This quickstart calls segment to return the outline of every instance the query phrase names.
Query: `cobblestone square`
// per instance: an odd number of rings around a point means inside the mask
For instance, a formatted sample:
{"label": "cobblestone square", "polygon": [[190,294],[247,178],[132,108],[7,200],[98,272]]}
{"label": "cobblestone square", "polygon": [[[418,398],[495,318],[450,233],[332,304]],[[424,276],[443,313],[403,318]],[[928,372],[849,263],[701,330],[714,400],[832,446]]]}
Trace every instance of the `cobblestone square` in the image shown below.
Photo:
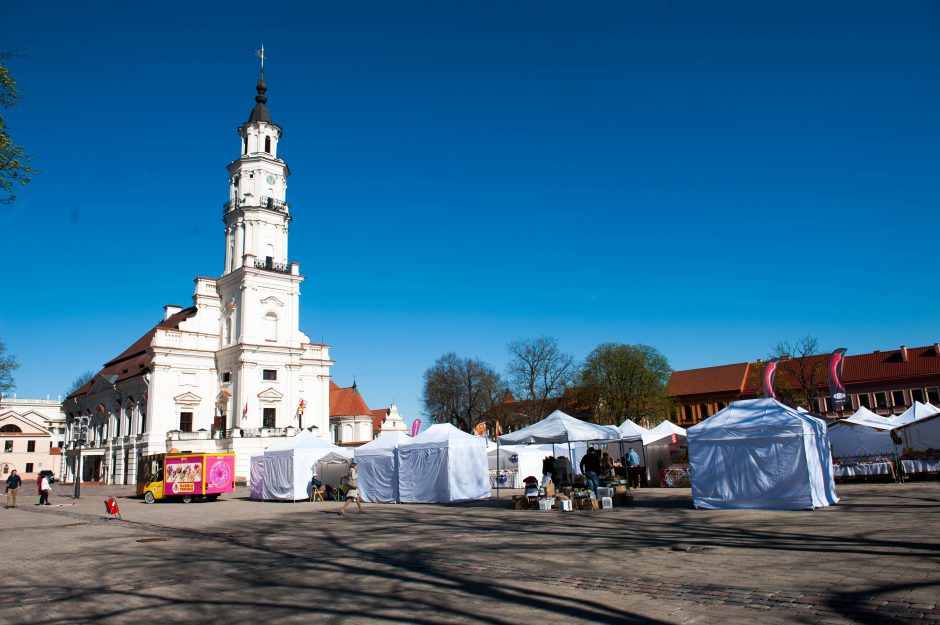
{"label": "cobblestone square", "polygon": [[248,500],[244,489],[216,503],[144,503],[134,498],[119,498],[123,520],[106,520],[103,500],[109,495],[129,495],[125,487],[85,486],[78,502],[65,495],[71,487],[59,484],[51,506],[37,507],[31,497],[22,497],[18,509],[3,509],[3,591],[0,595],[0,623],[40,625],[66,623],[386,623],[823,623],[940,623],[940,482],[840,485],[841,503],[828,509],[799,512],[693,510],[688,489],[639,490],[635,507],[593,512],[516,511],[487,502],[459,506],[367,505],[365,514],[339,517],[339,503],[261,503]]}

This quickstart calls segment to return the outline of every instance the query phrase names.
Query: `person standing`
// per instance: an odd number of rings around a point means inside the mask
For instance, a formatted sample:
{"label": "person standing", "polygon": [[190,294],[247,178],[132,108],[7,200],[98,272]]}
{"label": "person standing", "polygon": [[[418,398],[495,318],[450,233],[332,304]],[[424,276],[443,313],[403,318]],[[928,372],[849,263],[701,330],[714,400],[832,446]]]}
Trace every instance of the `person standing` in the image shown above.
{"label": "person standing", "polygon": [[351,462],[349,466],[349,471],[346,477],[346,482],[349,489],[346,493],[346,500],[340,512],[340,515],[344,515],[351,500],[355,499],[359,514],[362,514],[362,508],[358,491],[358,475],[355,462]]}
{"label": "person standing", "polygon": [[623,458],[623,465],[627,468],[629,481],[631,488],[639,488],[640,484],[640,458],[637,452],[631,448]]}
{"label": "person standing", "polygon": [[22,480],[15,469],[11,473],[6,482],[7,507],[16,507],[16,500],[17,492],[22,483]]}
{"label": "person standing", "polygon": [[40,478],[39,488],[40,494],[39,505],[51,505],[49,502],[49,498],[51,487],[47,475]]}
{"label": "person standing", "polygon": [[595,448],[591,447],[580,461],[579,466],[582,472],[585,476],[589,487],[592,491],[596,493],[599,483],[599,473],[601,469],[600,457]]}

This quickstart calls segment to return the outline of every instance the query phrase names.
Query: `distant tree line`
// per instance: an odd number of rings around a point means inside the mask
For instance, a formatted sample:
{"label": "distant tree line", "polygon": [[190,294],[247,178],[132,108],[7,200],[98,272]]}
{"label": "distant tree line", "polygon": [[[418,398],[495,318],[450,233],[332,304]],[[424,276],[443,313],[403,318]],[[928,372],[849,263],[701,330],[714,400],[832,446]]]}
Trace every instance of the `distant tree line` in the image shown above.
{"label": "distant tree line", "polygon": [[583,362],[561,350],[555,338],[537,337],[512,341],[506,346],[510,359],[503,374],[479,358],[463,357],[451,352],[442,355],[425,371],[422,399],[424,414],[431,423],[450,423],[468,432],[482,420],[498,420],[505,429],[517,429],[541,419],[557,409],[592,422],[618,424],[628,418],[653,426],[668,417],[672,405],[666,393],[666,385],[672,370],[665,356],[650,346],[638,344],[602,343],[589,353]]}

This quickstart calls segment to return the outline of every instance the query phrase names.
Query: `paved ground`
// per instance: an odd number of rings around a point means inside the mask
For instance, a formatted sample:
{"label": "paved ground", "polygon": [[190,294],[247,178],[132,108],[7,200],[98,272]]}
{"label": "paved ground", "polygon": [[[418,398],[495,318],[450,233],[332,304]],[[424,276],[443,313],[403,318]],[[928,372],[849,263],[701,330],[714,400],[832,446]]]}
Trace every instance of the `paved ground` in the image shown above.
{"label": "paved ground", "polygon": [[70,488],[61,484],[51,506],[39,508],[22,497],[20,509],[0,509],[2,568],[0,622],[35,625],[69,623],[286,623],[704,623],[940,623],[940,483],[841,485],[839,506],[810,512],[700,511],[691,508],[688,489],[640,490],[634,508],[592,512],[515,511],[486,503],[464,506],[368,506],[366,514],[339,517],[337,503],[257,503],[236,495],[213,504],[146,503],[120,498],[124,521],[104,520],[104,497],[128,492],[89,485],[78,502],[60,495]]}

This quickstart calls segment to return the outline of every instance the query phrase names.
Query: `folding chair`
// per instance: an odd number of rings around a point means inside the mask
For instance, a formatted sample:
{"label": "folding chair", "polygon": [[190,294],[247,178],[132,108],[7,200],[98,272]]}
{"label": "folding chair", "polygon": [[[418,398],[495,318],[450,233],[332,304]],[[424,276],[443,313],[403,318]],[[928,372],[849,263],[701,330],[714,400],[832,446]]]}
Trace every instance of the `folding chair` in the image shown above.
{"label": "folding chair", "polygon": [[322,486],[318,488],[315,487],[311,489],[311,493],[309,501],[319,501],[324,502],[323,493],[323,488]]}

